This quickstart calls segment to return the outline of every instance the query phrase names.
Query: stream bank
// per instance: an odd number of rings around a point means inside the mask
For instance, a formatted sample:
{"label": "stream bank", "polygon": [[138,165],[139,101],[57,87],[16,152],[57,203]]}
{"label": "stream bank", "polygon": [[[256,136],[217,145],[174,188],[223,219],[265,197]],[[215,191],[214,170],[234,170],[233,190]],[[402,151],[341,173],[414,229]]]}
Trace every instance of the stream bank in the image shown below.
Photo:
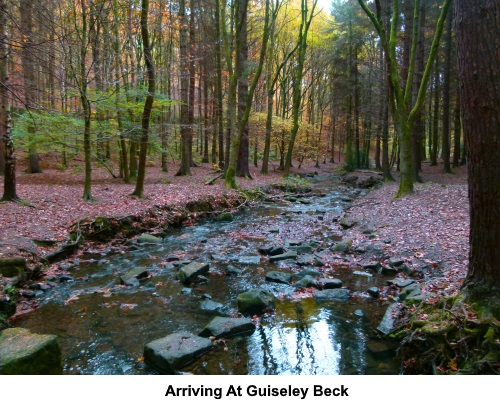
{"label": "stream bank", "polygon": [[[241,292],[264,287],[277,298],[276,310],[253,318],[258,330],[251,336],[227,340],[220,350],[214,350],[184,371],[206,374],[372,374],[397,373],[399,365],[394,355],[394,347],[379,336],[376,328],[387,306],[385,287],[389,277],[367,268],[350,268],[351,242],[342,238],[343,226],[339,223],[345,209],[363,192],[341,185],[337,179],[318,176],[314,181],[314,198],[287,196],[287,200],[265,201],[250,210],[244,209],[230,221],[210,221],[173,230],[158,243],[130,243],[112,248],[95,245],[82,256],[63,261],[45,271],[44,291],[33,290],[41,307],[37,311],[15,317],[12,323],[39,333],[53,333],[59,336],[65,362],[64,373],[105,374],[142,374],[156,372],[142,361],[142,349],[146,343],[179,330],[198,331],[212,319],[215,312],[228,316],[237,316],[236,298]],[[191,261],[210,262],[210,272],[184,287],[177,277],[179,267]],[[259,252],[270,244],[296,254],[292,258],[275,259]],[[267,276],[272,272],[289,274],[294,281],[283,284]],[[128,274],[139,269],[147,272],[147,276],[127,284]],[[341,279],[343,294],[328,293],[337,282]]]}

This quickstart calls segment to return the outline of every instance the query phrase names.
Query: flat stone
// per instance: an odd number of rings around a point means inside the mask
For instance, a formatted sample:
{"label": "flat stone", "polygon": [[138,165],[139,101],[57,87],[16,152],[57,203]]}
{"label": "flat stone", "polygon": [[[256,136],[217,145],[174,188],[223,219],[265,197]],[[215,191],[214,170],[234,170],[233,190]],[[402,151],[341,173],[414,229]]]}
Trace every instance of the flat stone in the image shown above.
{"label": "flat stone", "polygon": [[241,264],[259,264],[261,260],[261,256],[241,256],[239,257],[238,258],[238,262]]}
{"label": "flat stone", "polygon": [[181,294],[186,295],[190,295],[192,293],[192,289],[187,287],[184,287],[183,289],[182,287]]}
{"label": "flat stone", "polygon": [[280,283],[285,284],[290,284],[292,280],[292,275],[293,274],[276,271],[271,271],[266,274],[265,278],[267,281]]}
{"label": "flat stone", "polygon": [[340,289],[331,289],[315,291],[313,294],[313,297],[316,301],[321,302],[335,301],[340,302],[348,302],[350,295],[350,291],[346,289]]}
{"label": "flat stone", "polygon": [[360,245],[355,248],[354,247],[354,252],[360,254],[364,254],[366,251],[366,247],[364,245]]}
{"label": "flat stone", "polygon": [[436,294],[432,293],[426,293],[422,294],[419,294],[408,297],[406,301],[410,304],[414,303],[415,304],[421,303],[423,301],[427,299],[434,298],[436,297]]}
{"label": "flat stone", "polygon": [[120,283],[125,285],[134,286],[138,285],[138,280],[148,277],[149,273],[146,269],[142,268],[138,268],[131,270],[126,273],[125,274],[120,276]]}
{"label": "flat stone", "polygon": [[342,286],[342,281],[339,279],[333,278],[335,279],[325,278],[321,278],[318,280],[318,284],[324,289],[332,289],[341,288]]}
{"label": "flat stone", "polygon": [[316,256],[315,256],[313,260],[313,264],[318,267],[324,267],[326,265],[324,261],[320,258]]}
{"label": "flat stone", "polygon": [[192,334],[188,332],[177,332],[160,339],[155,340],[144,346],[144,359],[146,363],[163,373],[168,374],[173,374],[178,370],[187,365],[199,357],[204,353],[213,348],[213,344],[209,339]]}
{"label": "flat stone", "polygon": [[412,279],[411,279],[395,278],[397,279],[388,280],[387,283],[389,285],[394,285],[400,288],[403,288],[413,283],[416,283],[416,281]]}
{"label": "flat stone", "polygon": [[368,262],[363,262],[362,265],[363,268],[366,269],[377,271],[380,269],[381,269],[382,265],[378,262],[374,261],[370,261]]}
{"label": "flat stone", "polygon": [[403,289],[397,297],[401,300],[405,300],[417,295],[421,294],[421,289],[419,284],[417,283],[413,283],[403,288]]}
{"label": "flat stone", "polygon": [[309,275],[306,275],[295,283],[294,286],[296,289],[300,289],[313,287],[317,287],[318,283],[313,276]]}
{"label": "flat stone", "polygon": [[300,266],[303,266],[312,264],[314,261],[314,256],[311,254],[304,254],[300,256],[299,256],[296,261],[296,264]]}
{"label": "flat stone", "polygon": [[295,245],[289,247],[289,250],[297,252],[299,254],[308,254],[312,253],[312,247],[308,245]]}
{"label": "flat stone", "polygon": [[285,245],[290,247],[293,246],[298,246],[302,245],[302,242],[299,240],[286,240],[285,243]]}
{"label": "flat stone", "polygon": [[253,315],[256,314],[261,314],[265,310],[269,308],[274,309],[276,304],[276,300],[274,295],[270,292],[266,290],[262,289],[253,289],[240,294],[237,296],[238,309],[241,313],[245,313]]}
{"label": "flat stone", "polygon": [[[210,300],[202,300],[199,305],[198,309],[204,312],[221,314],[220,313],[222,312],[224,305],[220,303]],[[199,335],[202,336],[204,335]]]}
{"label": "flat stone", "polygon": [[306,268],[295,274],[298,278],[302,278],[306,276],[319,277],[323,276],[322,275],[322,273],[320,271],[313,268]]}
{"label": "flat stone", "polygon": [[62,356],[57,336],[53,335],[42,335],[31,333],[29,330],[21,328],[10,328],[0,332],[0,374],[21,375],[62,374]]}
{"label": "flat stone", "polygon": [[237,268],[231,265],[228,265],[226,269],[226,274],[233,275],[241,275],[243,272],[243,270]]}
{"label": "flat stone", "polygon": [[371,287],[366,290],[366,291],[368,294],[375,298],[378,298],[380,294],[379,288],[377,287]]}
{"label": "flat stone", "polygon": [[400,311],[398,303],[392,303],[387,309],[382,320],[376,329],[385,335],[389,334],[394,328],[395,322],[398,315]]}
{"label": "flat stone", "polygon": [[214,336],[217,338],[227,337],[237,335],[250,335],[255,331],[256,327],[254,323],[249,318],[245,318],[219,317],[216,317],[200,332],[199,336],[206,337]]}
{"label": "flat stone", "polygon": [[354,315],[358,317],[362,317],[364,316],[364,312],[362,310],[358,309],[354,311]]}
{"label": "flat stone", "polygon": [[209,271],[209,264],[201,262],[191,262],[180,269],[178,274],[179,280],[183,283],[189,283],[196,277],[204,274]]}
{"label": "flat stone", "polygon": [[162,238],[149,234],[143,234],[138,237],[137,240],[138,243],[144,243],[159,244],[163,242]]}
{"label": "flat stone", "polygon": [[279,261],[291,259],[294,260],[297,258],[297,252],[293,251],[288,251],[284,253],[279,255],[271,256],[269,257],[269,261],[272,263],[278,262]]}
{"label": "flat stone", "polygon": [[404,260],[400,259],[402,258],[391,257],[389,260],[389,265],[392,267],[398,267],[404,264]]}

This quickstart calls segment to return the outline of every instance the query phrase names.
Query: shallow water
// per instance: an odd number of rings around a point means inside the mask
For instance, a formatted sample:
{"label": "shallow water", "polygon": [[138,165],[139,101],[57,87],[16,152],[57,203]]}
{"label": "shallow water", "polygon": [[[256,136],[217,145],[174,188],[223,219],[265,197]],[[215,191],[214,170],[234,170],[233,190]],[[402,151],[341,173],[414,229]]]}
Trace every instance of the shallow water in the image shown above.
{"label": "shallow water", "polygon": [[[229,315],[236,315],[236,298],[239,293],[258,286],[269,288],[278,298],[276,312],[260,317],[256,332],[252,336],[231,338],[189,366],[183,371],[200,374],[396,374],[399,370],[399,364],[393,351],[381,351],[372,348],[383,343],[375,330],[386,308],[386,303],[369,297],[364,291],[371,286],[384,286],[385,278],[376,274],[372,277],[356,276],[345,266],[327,267],[326,275],[341,279],[345,287],[356,293],[347,303],[318,303],[307,294],[298,294],[292,286],[265,281],[265,274],[273,269],[295,273],[304,269],[291,262],[269,263],[267,257],[258,255],[257,248],[272,241],[300,240],[306,242],[313,240],[325,248],[341,238],[341,230],[335,221],[349,202],[341,202],[341,197],[356,196],[328,177],[314,180],[314,196],[310,204],[284,203],[265,205],[241,212],[230,223],[208,222],[170,232],[163,244],[142,246],[135,250],[124,249],[106,254],[88,254],[79,266],[72,268],[71,275],[76,281],[63,283],[49,290],[41,299],[42,308],[15,319],[15,326],[28,328],[34,332],[56,334],[59,338],[64,356],[64,372],[68,374],[153,374],[157,372],[142,362],[142,351],[146,343],[180,330],[198,333],[215,315],[201,312],[198,307],[205,293],[224,305],[224,311]],[[169,255],[184,259],[210,262],[208,282],[191,284],[191,294],[183,294],[183,285],[175,278],[176,270],[166,259]],[[126,287],[119,284],[119,276],[136,267],[146,267],[152,276],[138,287]],[[224,271],[229,264],[245,271],[240,276],[228,275]],[[328,262],[331,253],[326,249],[324,259]]]}

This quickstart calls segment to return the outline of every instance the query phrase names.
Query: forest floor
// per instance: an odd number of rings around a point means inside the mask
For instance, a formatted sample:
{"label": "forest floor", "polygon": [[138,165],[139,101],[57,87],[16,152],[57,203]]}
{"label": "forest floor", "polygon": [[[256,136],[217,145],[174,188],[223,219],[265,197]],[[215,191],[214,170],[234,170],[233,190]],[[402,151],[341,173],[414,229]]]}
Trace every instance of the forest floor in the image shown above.
{"label": "forest floor", "polygon": [[[104,216],[114,217],[139,215],[156,206],[185,207],[188,202],[197,201],[207,196],[234,198],[238,196],[236,191],[226,189],[221,178],[212,185],[204,184],[216,176],[211,164],[202,164],[192,170],[192,176],[174,177],[176,167],[172,164],[167,173],[161,171],[159,167],[148,167],[145,189],[145,200],[130,196],[134,188],[134,184],[124,184],[122,180],[112,178],[104,168],[93,170],[93,184],[92,191],[95,201],[88,203],[82,201],[83,174],[74,168],[63,171],[50,167],[40,174],[27,174],[20,169],[18,177],[18,194],[22,199],[21,203],[0,203],[0,258],[19,256],[44,256],[51,248],[36,245],[33,240],[53,241],[60,244],[67,239],[72,224],[84,218],[91,219]],[[423,183],[415,184],[415,194],[397,199],[393,198],[397,190],[397,182],[386,184],[355,200],[348,216],[358,224],[346,232],[356,246],[368,240],[369,235],[363,232],[367,227],[376,230],[376,241],[391,240],[385,248],[390,256],[397,256],[405,260],[406,264],[416,269],[426,266],[437,269],[442,276],[430,278],[422,293],[429,292],[439,295],[456,295],[466,274],[468,258],[469,213],[468,209],[466,167],[454,168],[454,174],[442,174],[442,165],[432,167],[428,162],[424,162],[422,175]],[[252,179],[237,179],[242,189],[278,183],[282,181],[281,172],[271,169],[269,176],[261,175],[258,169],[251,167]],[[324,164],[318,169],[311,163],[293,171],[296,175],[318,172],[323,175],[337,170],[337,164]]]}
{"label": "forest floor", "polygon": [[[141,199],[129,195],[134,191],[135,183],[125,184],[122,179],[112,178],[105,168],[95,168],[92,173],[92,193],[94,201],[86,203],[82,200],[84,176],[79,165],[61,171],[54,167],[44,168],[44,172],[39,174],[27,174],[23,167],[19,168],[17,178],[17,192],[22,202],[0,202],[0,258],[11,257],[28,254],[41,256],[49,250],[45,247],[35,245],[32,240],[63,242],[68,238],[72,224],[85,218],[130,216],[139,215],[154,207],[170,206],[174,207],[185,207],[187,203],[199,201],[201,198],[225,196],[232,199],[240,195],[236,191],[226,189],[222,178],[211,185],[204,184],[218,175],[210,164],[202,164],[192,169],[192,176],[175,176],[179,164],[170,164],[168,172],[162,172],[159,166],[147,166],[144,192],[145,198]],[[255,166],[250,169],[253,180],[238,178],[238,183],[242,189],[278,184],[282,181],[282,173],[270,164],[270,174],[263,176]],[[330,173],[337,165],[325,164],[318,170],[307,164],[300,169],[294,167],[293,174],[298,175],[315,172]],[[0,185],[0,196],[3,192],[3,181]]]}

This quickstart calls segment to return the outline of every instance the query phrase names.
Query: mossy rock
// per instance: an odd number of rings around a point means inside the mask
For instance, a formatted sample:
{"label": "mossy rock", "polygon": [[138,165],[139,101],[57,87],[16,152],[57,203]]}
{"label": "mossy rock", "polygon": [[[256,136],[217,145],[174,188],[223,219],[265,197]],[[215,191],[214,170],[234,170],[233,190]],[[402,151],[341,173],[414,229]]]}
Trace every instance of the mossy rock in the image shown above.
{"label": "mossy rock", "polygon": [[0,258],[0,275],[7,277],[19,277],[23,275],[27,267],[26,260],[22,257],[15,257],[13,258]]}
{"label": "mossy rock", "polygon": [[7,375],[29,375],[62,374],[62,355],[57,336],[53,335],[40,335],[32,333],[29,330],[21,328],[12,328],[3,330],[0,334],[0,374]]}
{"label": "mossy rock", "polygon": [[233,220],[233,215],[229,212],[223,212],[216,217],[216,221],[225,222],[229,222]]}
{"label": "mossy rock", "polygon": [[242,313],[254,315],[255,314],[262,314],[265,310],[269,308],[274,309],[276,304],[276,300],[274,295],[270,292],[266,290],[260,289],[255,289],[239,294],[237,299],[238,305],[238,310]]}
{"label": "mossy rock", "polygon": [[331,249],[332,252],[336,252],[347,253],[351,248],[353,243],[352,239],[348,238],[346,238],[332,246]]}

